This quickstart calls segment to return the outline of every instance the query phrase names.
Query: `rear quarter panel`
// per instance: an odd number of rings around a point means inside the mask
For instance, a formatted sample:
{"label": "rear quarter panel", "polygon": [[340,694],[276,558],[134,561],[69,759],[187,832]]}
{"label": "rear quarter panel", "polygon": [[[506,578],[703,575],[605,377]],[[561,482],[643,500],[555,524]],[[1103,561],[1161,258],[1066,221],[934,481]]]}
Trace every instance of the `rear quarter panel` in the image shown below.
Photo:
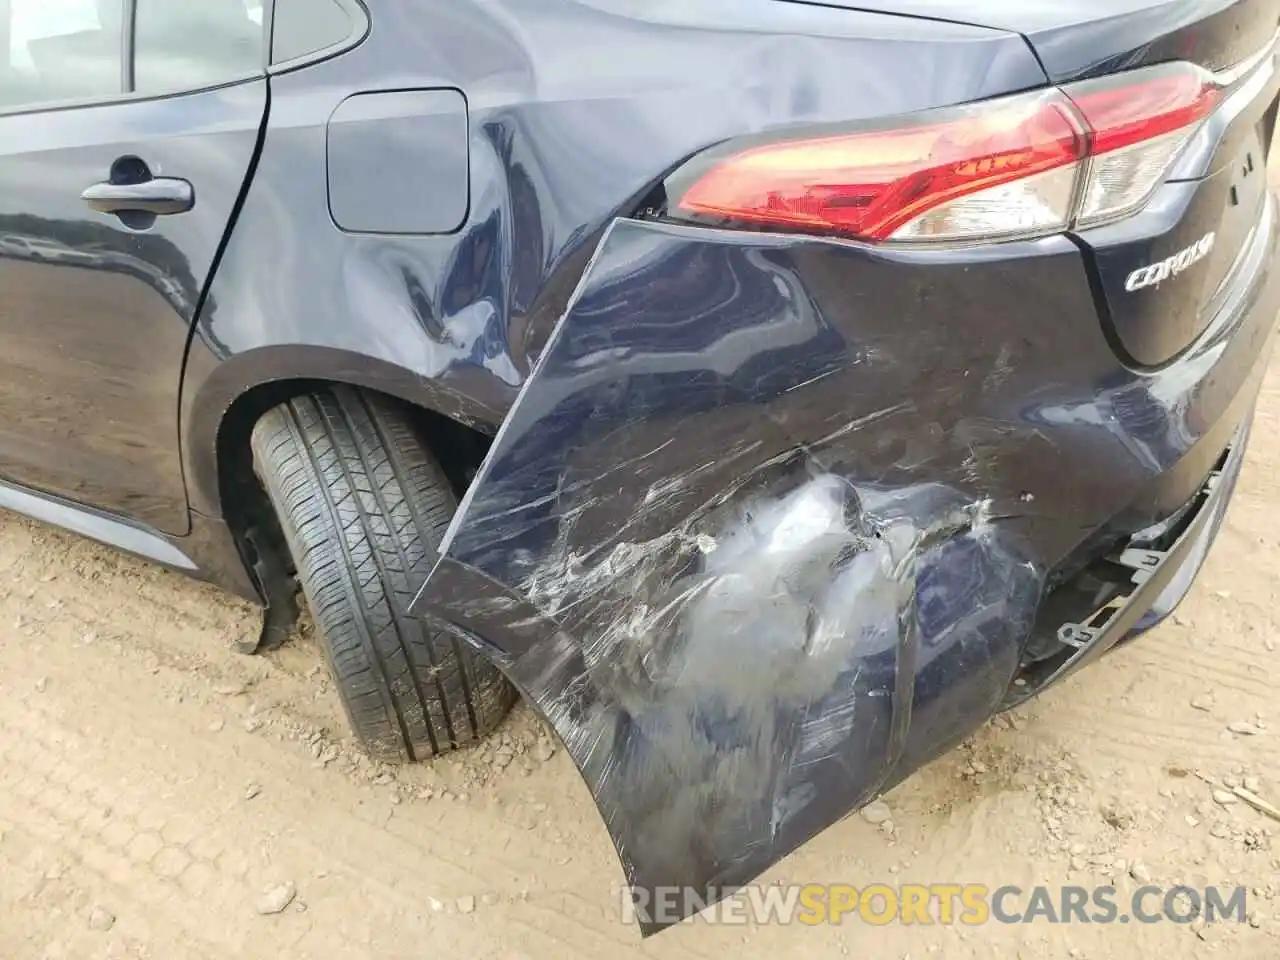
{"label": "rear quarter panel", "polygon": [[[333,59],[272,78],[271,116],[257,172],[196,329],[183,386],[183,436],[194,509],[220,516],[216,440],[223,416],[239,395],[265,381],[314,377],[371,386],[483,428],[497,429],[610,221],[632,209],[667,172],[697,151],[726,138],[804,123],[855,120],[968,101],[1040,85],[1045,75],[1020,36],[995,30],[767,0],[726,0],[693,4],[670,0],[462,0],[442,5],[416,0],[382,0],[363,44]],[[326,170],[326,126],[342,102],[362,92],[411,89],[459,90],[468,104],[469,208],[463,228],[446,235],[366,234],[340,231],[331,217]]]}

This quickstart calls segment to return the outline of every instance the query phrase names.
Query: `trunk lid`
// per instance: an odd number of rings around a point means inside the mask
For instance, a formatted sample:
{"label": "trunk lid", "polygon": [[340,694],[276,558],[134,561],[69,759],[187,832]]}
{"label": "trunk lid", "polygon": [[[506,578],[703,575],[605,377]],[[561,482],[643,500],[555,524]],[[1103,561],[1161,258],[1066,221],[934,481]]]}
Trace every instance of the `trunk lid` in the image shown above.
{"label": "trunk lid", "polygon": [[823,0],[823,5],[956,22],[1022,33],[1038,55],[1051,81],[1064,82],[1170,60],[1186,60],[1216,71],[1227,68],[1253,54],[1280,25],[1280,3],[1272,0],[1041,0],[856,0]]}
{"label": "trunk lid", "polygon": [[1218,320],[1235,312],[1228,308],[1248,295],[1260,273],[1259,262],[1272,230],[1272,210],[1267,181],[1267,165],[1275,127],[1280,77],[1273,51],[1235,84],[1216,113],[1208,119],[1169,172],[1167,179],[1141,214],[1077,234],[1090,259],[1100,311],[1118,352],[1131,366],[1157,367],[1181,353]]}
{"label": "trunk lid", "polygon": [[1146,208],[1115,223],[1078,232],[1093,278],[1098,311],[1118,354],[1133,367],[1155,367],[1167,362],[1190,346],[1233,301],[1246,294],[1271,227],[1266,170],[1275,123],[1280,74],[1275,59],[1280,0],[1031,0],[1025,3],[984,0],[824,0],[836,6],[985,26],[1022,34],[1039,59],[1049,80],[1070,92],[1075,84],[1169,61],[1189,62],[1213,73],[1224,92],[1222,103],[1174,162]]}

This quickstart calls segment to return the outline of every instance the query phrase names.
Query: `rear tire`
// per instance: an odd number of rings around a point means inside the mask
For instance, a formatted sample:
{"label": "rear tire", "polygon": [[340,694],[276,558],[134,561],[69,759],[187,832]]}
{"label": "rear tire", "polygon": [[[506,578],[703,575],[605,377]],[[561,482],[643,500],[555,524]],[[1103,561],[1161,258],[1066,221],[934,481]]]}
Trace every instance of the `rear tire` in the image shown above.
{"label": "rear tire", "polygon": [[252,431],[254,466],[278,517],[351,726],[372,756],[385,760],[417,761],[484,738],[501,720],[515,699],[515,692],[499,671],[450,635],[409,614],[409,606],[437,558],[437,548],[458,504],[442,469],[421,443],[404,409],[389,400],[337,385],[292,399],[265,414]]}

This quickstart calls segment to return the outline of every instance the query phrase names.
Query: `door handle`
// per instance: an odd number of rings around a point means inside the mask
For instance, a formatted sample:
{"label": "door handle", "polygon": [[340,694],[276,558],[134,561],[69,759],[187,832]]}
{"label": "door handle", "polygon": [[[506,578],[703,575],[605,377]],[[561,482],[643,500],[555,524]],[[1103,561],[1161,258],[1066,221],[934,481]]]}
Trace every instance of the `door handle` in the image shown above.
{"label": "door handle", "polygon": [[105,182],[93,185],[83,191],[82,198],[90,208],[101,213],[116,214],[136,213],[163,216],[185,213],[193,208],[195,201],[194,189],[190,181],[174,178],[154,178],[138,183],[124,184]]}

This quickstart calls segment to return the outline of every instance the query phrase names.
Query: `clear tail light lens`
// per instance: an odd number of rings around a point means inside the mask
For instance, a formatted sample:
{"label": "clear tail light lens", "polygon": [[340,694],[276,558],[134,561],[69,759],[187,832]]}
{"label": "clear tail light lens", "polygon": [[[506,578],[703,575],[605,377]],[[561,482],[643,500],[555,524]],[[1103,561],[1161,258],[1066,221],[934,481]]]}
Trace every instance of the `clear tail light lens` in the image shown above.
{"label": "clear tail light lens", "polygon": [[1222,92],[1209,73],[1187,64],[1169,64],[1114,78],[1084,82],[1068,89],[1069,95],[1092,132],[1091,157],[1078,219],[1082,226],[1129,215],[1145,204],[1198,126],[1221,102]]}
{"label": "clear tail light lens", "polygon": [[1080,226],[1089,226],[1128,215],[1144,206],[1163,178],[1171,163],[1190,139],[1195,128],[1189,128],[1091,159],[1083,197],[1081,201],[1078,222]]}
{"label": "clear tail light lens", "polygon": [[1024,236],[1056,232],[1067,228],[1071,219],[1079,165],[1074,163],[1067,166],[984,189],[942,204],[914,218],[892,232],[888,239],[903,241],[954,241],[974,238]]}
{"label": "clear tail light lens", "polygon": [[1189,64],[1169,64],[1065,88],[1033,92],[914,117],[891,127],[717,149],[700,157],[668,184],[672,214],[699,222],[835,234],[873,242],[960,242],[1042,235],[1128,215],[1145,204],[1200,123],[1219,104],[1221,93],[1209,73]]}

